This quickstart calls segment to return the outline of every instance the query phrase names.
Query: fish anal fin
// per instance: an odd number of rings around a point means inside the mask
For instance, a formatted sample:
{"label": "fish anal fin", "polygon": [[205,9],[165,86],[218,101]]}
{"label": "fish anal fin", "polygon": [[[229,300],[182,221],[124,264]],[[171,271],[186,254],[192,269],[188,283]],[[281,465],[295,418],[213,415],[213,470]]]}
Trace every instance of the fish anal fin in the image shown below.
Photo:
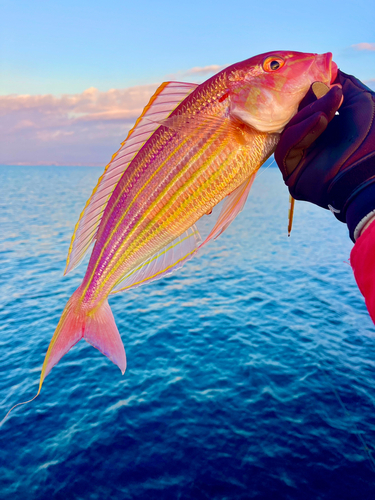
{"label": "fish anal fin", "polygon": [[126,274],[121,278],[113,289],[111,293],[116,293],[143,285],[159,279],[171,273],[180,268],[189,260],[194,256],[201,241],[201,238],[195,224],[184,233],[169,244],[163,249],[157,252],[152,256],[147,259],[134,269]]}

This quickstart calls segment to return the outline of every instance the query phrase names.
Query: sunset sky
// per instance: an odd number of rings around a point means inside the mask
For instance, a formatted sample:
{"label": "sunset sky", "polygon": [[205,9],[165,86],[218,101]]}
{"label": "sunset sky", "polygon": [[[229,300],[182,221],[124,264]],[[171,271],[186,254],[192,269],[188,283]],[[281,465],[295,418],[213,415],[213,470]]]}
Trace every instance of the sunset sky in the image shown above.
{"label": "sunset sky", "polygon": [[330,51],[341,69],[356,76],[375,89],[375,4],[374,0],[297,2],[293,0],[260,2],[236,0],[230,2],[185,0],[157,2],[141,0],[135,2],[66,0],[62,2],[40,1],[0,0],[0,164],[90,165],[105,166],[157,86],[164,80],[202,81],[225,66],[266,51],[285,49],[320,53]]}

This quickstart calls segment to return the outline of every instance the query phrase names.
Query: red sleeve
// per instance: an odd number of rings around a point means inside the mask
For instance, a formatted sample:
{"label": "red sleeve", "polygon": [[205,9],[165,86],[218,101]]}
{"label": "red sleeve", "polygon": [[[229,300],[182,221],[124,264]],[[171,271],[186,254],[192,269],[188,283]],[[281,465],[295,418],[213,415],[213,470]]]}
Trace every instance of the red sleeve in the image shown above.
{"label": "red sleeve", "polygon": [[357,284],[365,299],[366,305],[373,322],[375,323],[375,223],[371,223],[369,227],[364,232],[357,240],[350,254],[350,261]]}

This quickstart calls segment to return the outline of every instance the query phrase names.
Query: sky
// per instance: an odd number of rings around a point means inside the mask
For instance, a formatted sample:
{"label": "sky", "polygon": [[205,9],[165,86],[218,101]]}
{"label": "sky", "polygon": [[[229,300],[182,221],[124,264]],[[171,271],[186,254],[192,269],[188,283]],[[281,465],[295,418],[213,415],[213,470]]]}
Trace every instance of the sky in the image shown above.
{"label": "sky", "polygon": [[0,0],[0,164],[15,165],[82,165],[105,166],[159,84],[168,80],[201,82],[224,67],[257,54],[274,50],[295,50],[305,52],[332,52],[334,60],[342,70],[355,76],[375,89],[375,2],[371,0],[342,1],[318,0],[311,2],[271,0],[260,2],[236,0],[189,0],[139,1],[66,0],[59,2],[48,0]]}

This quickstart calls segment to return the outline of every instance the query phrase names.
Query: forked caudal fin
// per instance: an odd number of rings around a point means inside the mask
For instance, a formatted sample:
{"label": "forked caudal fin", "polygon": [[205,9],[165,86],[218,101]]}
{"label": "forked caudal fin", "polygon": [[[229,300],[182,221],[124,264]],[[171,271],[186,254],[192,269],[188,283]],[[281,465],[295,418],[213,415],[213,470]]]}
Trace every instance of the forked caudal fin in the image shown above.
{"label": "forked caudal fin", "polygon": [[93,346],[99,350],[118,366],[124,375],[126,367],[126,359],[124,347],[120,336],[111,310],[107,300],[92,310],[86,312],[82,307],[78,289],[69,300],[64,310],[48,348],[44,361],[37,395],[32,399],[24,403],[20,403],[14,406],[7,414],[1,423],[5,420],[9,413],[17,406],[30,402],[38,396],[45,378],[51,370],[70,349],[83,338]]}
{"label": "forked caudal fin", "polygon": [[58,362],[77,342],[83,338],[89,343],[98,349],[120,368],[123,374],[126,368],[126,360],[124,347],[120,336],[111,310],[107,300],[93,310],[86,312],[80,305],[80,298],[78,289],[68,301],[55,332],[51,341],[43,364],[38,392],[40,392],[44,379],[52,369]]}

